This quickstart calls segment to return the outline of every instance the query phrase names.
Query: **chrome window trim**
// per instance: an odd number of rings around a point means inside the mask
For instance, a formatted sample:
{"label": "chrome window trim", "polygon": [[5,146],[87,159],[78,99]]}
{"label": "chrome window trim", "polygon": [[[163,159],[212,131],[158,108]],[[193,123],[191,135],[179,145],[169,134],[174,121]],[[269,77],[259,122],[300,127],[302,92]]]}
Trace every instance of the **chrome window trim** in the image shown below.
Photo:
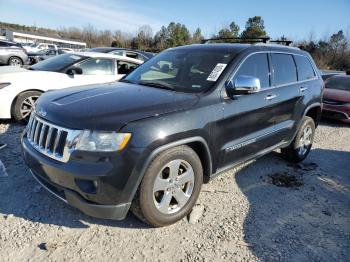
{"label": "chrome window trim", "polygon": [[[233,80],[236,75],[236,74],[246,60],[253,55],[258,54],[269,54],[267,55],[274,54],[278,54],[295,55],[304,57],[308,59],[314,71],[314,73],[315,77],[310,79],[300,81],[292,82],[284,84],[272,86],[268,88],[261,88],[261,90],[256,93],[262,92],[268,90],[272,90],[276,88],[284,87],[285,86],[292,85],[309,82],[312,81],[319,79],[319,77],[316,70],[315,69],[314,65],[309,58],[305,55],[292,53],[293,52],[278,51],[274,51],[268,50],[270,51],[259,51],[251,53],[244,58],[238,66],[233,72],[231,77],[228,78],[228,81],[233,81]],[[270,77],[273,72],[271,70],[270,73]],[[296,68],[297,70],[297,66],[295,63]]]}

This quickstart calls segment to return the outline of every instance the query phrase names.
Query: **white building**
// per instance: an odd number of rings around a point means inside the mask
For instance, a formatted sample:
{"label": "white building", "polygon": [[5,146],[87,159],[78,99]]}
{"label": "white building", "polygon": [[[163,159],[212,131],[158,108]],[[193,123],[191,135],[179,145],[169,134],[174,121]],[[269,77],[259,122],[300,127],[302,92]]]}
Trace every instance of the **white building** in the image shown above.
{"label": "white building", "polygon": [[59,38],[49,37],[36,34],[27,32],[13,31],[9,30],[5,29],[7,30],[2,30],[2,38],[0,35],[0,38],[6,39],[12,41],[20,43],[34,43],[38,42],[43,43],[48,43],[55,44],[58,46],[67,48],[78,49],[82,49],[86,48],[86,44],[87,43],[74,40],[71,40]]}

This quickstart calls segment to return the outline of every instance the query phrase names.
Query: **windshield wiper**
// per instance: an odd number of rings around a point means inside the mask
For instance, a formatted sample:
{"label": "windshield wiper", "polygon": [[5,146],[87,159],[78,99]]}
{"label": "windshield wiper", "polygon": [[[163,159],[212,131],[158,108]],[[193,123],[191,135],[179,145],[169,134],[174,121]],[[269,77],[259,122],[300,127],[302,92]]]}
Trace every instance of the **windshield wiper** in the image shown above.
{"label": "windshield wiper", "polygon": [[120,82],[132,84],[135,84],[135,82],[125,79],[122,79],[118,81]]}
{"label": "windshield wiper", "polygon": [[175,88],[171,85],[167,83],[163,82],[149,81],[142,81],[138,82],[138,84],[148,86],[164,89],[171,90],[175,90]]}

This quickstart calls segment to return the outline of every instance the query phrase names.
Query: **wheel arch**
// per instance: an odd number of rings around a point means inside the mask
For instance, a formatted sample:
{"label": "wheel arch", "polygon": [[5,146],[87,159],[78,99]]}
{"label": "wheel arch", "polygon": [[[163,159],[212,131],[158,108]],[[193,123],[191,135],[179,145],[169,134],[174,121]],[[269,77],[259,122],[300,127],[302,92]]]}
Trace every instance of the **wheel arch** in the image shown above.
{"label": "wheel arch", "polygon": [[17,94],[13,100],[12,99],[11,106],[11,118],[13,118],[13,111],[18,98],[21,94],[28,92],[35,91],[42,93],[44,93],[44,91],[39,89],[27,89],[29,90],[25,90]]}
{"label": "wheel arch", "polygon": [[22,66],[24,63],[23,59],[19,56],[16,55],[12,55],[8,58],[7,63],[8,65],[9,63],[11,58],[17,58],[21,60],[22,62]]}
{"label": "wheel arch", "polygon": [[317,127],[319,123],[321,118],[322,110],[321,104],[317,103],[318,104],[313,104],[311,105],[305,110],[304,115],[305,116],[311,117],[314,121],[315,122],[315,126]]}
{"label": "wheel arch", "polygon": [[212,172],[212,159],[210,150],[208,144],[204,138],[197,136],[199,137],[194,137],[183,139],[163,145],[153,150],[146,159],[141,166],[139,170],[135,171],[139,173],[139,175],[131,195],[130,197],[130,201],[133,199],[148,167],[154,158],[162,152],[168,149],[179,146],[186,145],[188,146],[196,152],[200,159],[203,167],[203,173],[204,183],[208,183],[210,179],[210,176]]}

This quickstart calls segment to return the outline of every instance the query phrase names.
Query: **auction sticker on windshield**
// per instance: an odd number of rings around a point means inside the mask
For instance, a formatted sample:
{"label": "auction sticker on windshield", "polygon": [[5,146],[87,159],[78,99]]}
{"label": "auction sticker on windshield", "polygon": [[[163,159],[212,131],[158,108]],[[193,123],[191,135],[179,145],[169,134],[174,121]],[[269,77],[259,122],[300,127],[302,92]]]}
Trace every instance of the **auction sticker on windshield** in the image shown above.
{"label": "auction sticker on windshield", "polygon": [[207,81],[217,81],[217,80],[220,76],[222,72],[223,72],[227,65],[227,64],[218,63],[212,71],[209,76],[208,75]]}

